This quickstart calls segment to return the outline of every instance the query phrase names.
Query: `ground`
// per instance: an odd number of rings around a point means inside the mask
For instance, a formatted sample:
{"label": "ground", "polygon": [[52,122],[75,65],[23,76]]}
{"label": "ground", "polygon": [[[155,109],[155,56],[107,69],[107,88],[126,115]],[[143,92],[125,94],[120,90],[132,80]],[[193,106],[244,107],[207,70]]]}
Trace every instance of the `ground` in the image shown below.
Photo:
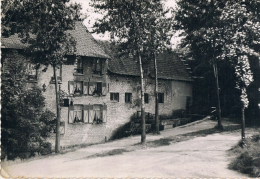
{"label": "ground", "polygon": [[72,151],[57,155],[52,155],[42,158],[37,158],[25,161],[15,162],[3,162],[1,171],[2,175],[14,178],[19,176],[30,177],[98,177],[201,177],[247,177],[237,172],[227,169],[231,158],[228,154],[228,150],[238,142],[240,138],[240,131],[235,124],[225,124],[231,126],[230,130],[222,132],[216,132],[213,128],[217,122],[206,119],[205,120],[184,126],[165,130],[161,132],[161,135],[155,135],[151,134],[147,135],[147,145],[140,145],[140,136],[135,136],[110,142],[90,146],[76,149]]}

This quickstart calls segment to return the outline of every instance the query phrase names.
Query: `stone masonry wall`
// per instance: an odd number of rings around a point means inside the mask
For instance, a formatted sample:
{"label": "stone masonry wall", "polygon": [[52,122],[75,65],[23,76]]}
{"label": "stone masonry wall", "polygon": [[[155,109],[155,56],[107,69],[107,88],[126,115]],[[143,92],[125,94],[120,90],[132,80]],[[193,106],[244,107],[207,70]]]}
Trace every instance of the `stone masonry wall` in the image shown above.
{"label": "stone masonry wall", "polygon": [[[113,75],[107,75],[105,74],[99,77],[94,76],[90,74],[91,69],[89,65],[88,59],[84,59],[84,75],[76,76],[78,75],[73,75],[74,71],[74,65],[62,65],[62,82],[59,86],[60,89],[69,94],[68,82],[76,80],[107,82],[109,85],[107,95],[103,96],[72,96],[68,98],[73,100],[74,105],[80,104],[84,105],[93,104],[107,104],[107,122],[99,124],[81,123],[69,123],[69,111],[68,107],[61,107],[61,121],[63,121],[65,125],[64,127],[65,133],[61,135],[61,146],[64,147],[75,145],[98,143],[103,142],[110,139],[119,127],[130,121],[130,117],[137,111],[140,111],[140,107],[135,105],[140,95],[140,79],[137,77]],[[170,115],[174,109],[185,109],[186,105],[186,97],[192,95],[191,88],[191,84],[186,82],[166,80],[159,80],[159,92],[164,93],[164,103],[159,103],[159,113],[161,114]],[[46,72],[43,72],[42,69],[38,70],[38,81],[36,84],[41,88],[45,83],[46,91],[42,93],[46,99],[46,107],[55,113],[56,113],[55,92],[55,87],[50,78],[53,76],[53,70],[50,66]],[[145,93],[149,93],[149,103],[145,105],[145,111],[154,114],[154,82],[150,79],[145,79]],[[113,101],[110,100],[110,93],[114,93],[112,92],[119,93],[119,102]],[[132,104],[125,103],[125,93],[132,93]],[[54,148],[55,138],[55,133],[48,139],[53,145]],[[104,66],[106,69],[107,61]]]}

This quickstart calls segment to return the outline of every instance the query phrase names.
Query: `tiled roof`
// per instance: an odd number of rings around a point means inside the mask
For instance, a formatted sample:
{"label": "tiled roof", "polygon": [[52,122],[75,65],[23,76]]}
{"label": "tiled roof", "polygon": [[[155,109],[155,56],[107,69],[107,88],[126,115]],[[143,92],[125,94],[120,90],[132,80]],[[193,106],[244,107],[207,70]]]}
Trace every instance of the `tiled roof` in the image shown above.
{"label": "tiled roof", "polygon": [[21,41],[17,34],[13,35],[7,38],[1,38],[1,48],[19,49],[23,49],[27,47],[28,45],[21,42]]}
{"label": "tiled roof", "polygon": [[[76,42],[76,52],[74,52],[75,55],[84,56],[95,57],[106,58],[110,58],[99,45],[89,32],[88,32],[86,28],[82,23],[83,22],[76,22],[74,31],[72,30],[66,31],[73,36]],[[21,49],[25,49],[27,45],[22,43],[19,38],[17,34],[16,34],[6,38],[1,38],[1,48]]]}
{"label": "tiled roof", "polygon": [[[169,51],[166,51],[162,54],[158,55],[157,59],[158,73],[158,78],[163,79],[175,80],[186,81],[192,81],[191,77],[186,69],[186,67],[177,55],[173,52]],[[113,46],[111,47],[108,42],[100,41],[98,41],[104,48],[107,54],[111,55],[111,59],[109,62],[108,67],[109,71],[115,74],[126,75],[136,76],[140,76],[139,63],[132,58],[126,57],[125,56],[119,57],[116,54],[116,48]],[[153,59],[148,65],[149,73],[150,71],[150,76],[154,77],[154,68]]]}

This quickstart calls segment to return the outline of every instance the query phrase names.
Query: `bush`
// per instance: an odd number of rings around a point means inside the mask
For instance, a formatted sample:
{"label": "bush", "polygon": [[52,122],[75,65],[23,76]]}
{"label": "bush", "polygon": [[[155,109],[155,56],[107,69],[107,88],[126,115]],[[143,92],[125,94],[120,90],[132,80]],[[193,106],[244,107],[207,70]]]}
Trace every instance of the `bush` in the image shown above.
{"label": "bush", "polygon": [[260,135],[258,134],[259,135],[255,135],[251,138],[246,140],[243,148],[239,147],[241,146],[241,142],[235,147],[231,150],[235,153],[236,153],[237,157],[231,162],[230,167],[232,169],[240,171],[242,173],[248,174],[253,177],[259,177],[260,175]]}
{"label": "bush", "polygon": [[[14,159],[17,157],[23,158],[27,158],[33,156],[37,153],[41,153],[42,148],[46,149],[45,145],[49,146],[49,144],[45,144],[45,140],[53,129],[53,122],[55,115],[51,112],[47,110],[44,110],[45,103],[45,99],[40,88],[36,87],[29,89],[26,88],[26,78],[27,76],[25,66],[26,65],[23,60],[15,59],[17,60],[11,60],[4,64],[7,70],[3,71],[2,78],[2,108],[1,113],[2,117],[1,130],[2,137],[1,138],[2,145],[1,146],[2,151],[4,151],[4,157],[7,157],[7,159]],[[42,153],[46,153],[45,151]]]}

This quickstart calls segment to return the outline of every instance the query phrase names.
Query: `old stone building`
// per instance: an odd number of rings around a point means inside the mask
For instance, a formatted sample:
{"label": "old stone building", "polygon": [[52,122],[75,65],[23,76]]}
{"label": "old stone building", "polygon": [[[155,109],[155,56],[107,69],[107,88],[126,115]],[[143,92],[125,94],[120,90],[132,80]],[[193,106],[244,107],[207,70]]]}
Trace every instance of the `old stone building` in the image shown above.
{"label": "old stone building", "polygon": [[[104,48],[89,34],[81,22],[77,22],[74,30],[68,32],[76,39],[76,53],[67,57],[67,62],[58,69],[59,90],[63,92],[63,103],[61,109],[61,146],[65,147],[73,145],[97,143],[109,140],[119,127],[130,121],[131,116],[139,110],[140,81],[138,64],[132,58],[115,58],[106,53]],[[158,56],[159,98],[159,113],[163,115],[170,115],[174,110],[185,109],[190,104],[192,97],[192,92],[191,79],[184,66],[178,58],[171,52],[167,52]],[[28,63],[28,68],[30,73],[28,76],[28,86],[33,85],[37,85],[43,89],[43,93],[46,98],[46,107],[55,112],[55,98],[53,74],[51,67],[46,72],[41,69],[36,70],[32,64]],[[6,59],[13,60],[16,58],[29,58],[24,56],[22,52],[26,45],[22,44],[17,36],[12,36],[8,38],[2,38],[2,57],[8,62]],[[154,83],[152,65],[146,69],[145,88],[145,109],[147,112],[154,113]],[[54,134],[50,141],[54,142]]]}

